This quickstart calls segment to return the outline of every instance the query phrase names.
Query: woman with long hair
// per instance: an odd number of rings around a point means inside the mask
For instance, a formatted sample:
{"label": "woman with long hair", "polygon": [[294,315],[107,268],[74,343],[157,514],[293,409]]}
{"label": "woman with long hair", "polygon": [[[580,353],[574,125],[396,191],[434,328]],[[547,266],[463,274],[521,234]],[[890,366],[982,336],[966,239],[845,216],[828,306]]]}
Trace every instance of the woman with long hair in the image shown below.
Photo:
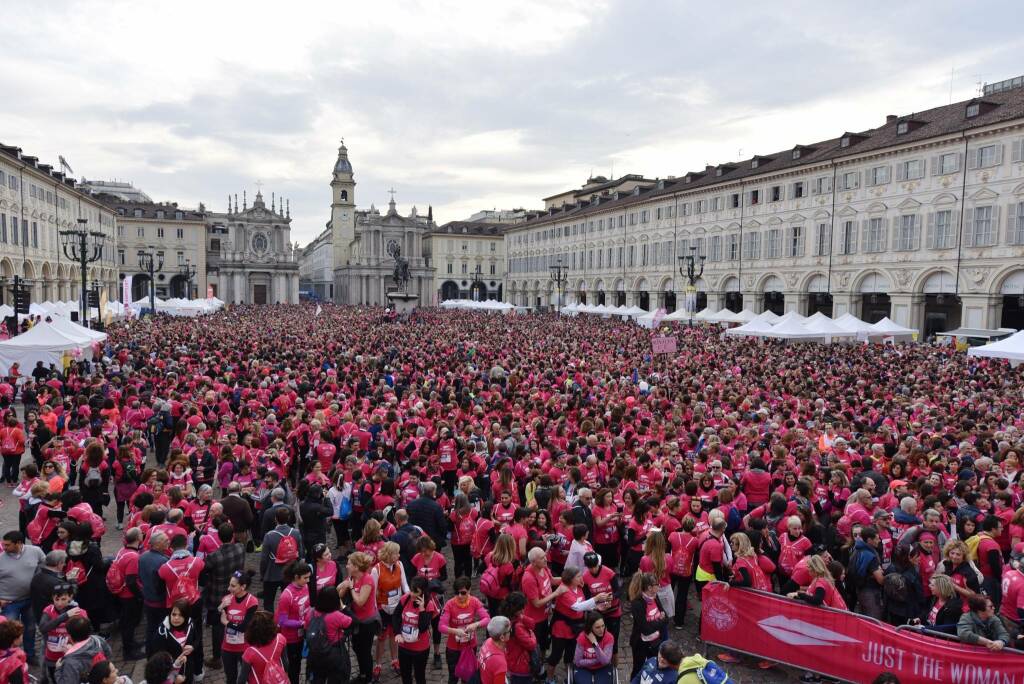
{"label": "woman with long hair", "polygon": [[839,590],[825,560],[819,555],[808,556],[806,564],[807,569],[812,578],[811,582],[808,586],[806,591],[791,592],[788,596],[808,603],[815,606],[823,606],[843,610],[849,610]]}
{"label": "woman with long hair", "polygon": [[[494,550],[485,559],[485,575],[493,568],[494,581],[486,591],[482,590],[488,602],[488,609],[491,614],[496,614],[499,606],[509,595],[513,588],[512,581],[519,563],[514,540],[509,534],[500,534],[497,539]],[[483,578],[480,585],[484,585]]]}
{"label": "woman with long hair", "polygon": [[253,616],[245,632],[246,649],[242,655],[238,679],[235,681],[258,682],[266,681],[274,674],[278,680],[286,674],[288,666],[288,656],[285,638],[279,633],[273,614],[267,611],[258,610]]}
{"label": "woman with long hair", "polygon": [[929,581],[929,589],[932,596],[932,602],[924,622],[929,629],[953,635],[956,634],[957,623],[964,610],[964,601],[956,590],[956,586],[950,577],[944,574],[933,574]]}
{"label": "woman with long hair", "polygon": [[573,684],[595,684],[599,681],[612,681],[610,668],[614,650],[614,639],[607,628],[604,616],[600,612],[592,611],[585,615],[582,630],[577,638],[573,661],[575,666]]}
{"label": "woman with long hair", "polygon": [[619,561],[618,549],[619,545],[619,527],[620,515],[614,502],[614,492],[606,487],[597,491],[592,509],[594,531],[592,540],[596,552],[600,554],[603,564],[612,568],[618,567]]}
{"label": "woman with long hair", "polygon": [[374,668],[374,678],[378,680],[386,642],[390,651],[392,669],[398,674],[399,667],[392,623],[392,615],[397,608],[401,597],[408,593],[409,587],[403,564],[400,560],[400,546],[395,542],[388,542],[379,550],[377,563],[370,569],[376,589],[376,598],[382,626],[382,632],[376,643],[376,664]]}
{"label": "woman with long hair", "polygon": [[633,577],[628,588],[628,596],[633,623],[630,639],[633,661],[630,679],[636,676],[648,658],[655,656],[662,639],[662,632],[667,624],[667,615],[658,597],[659,582],[653,574],[638,572]]}
{"label": "woman with long hair", "polygon": [[448,684],[456,684],[458,679],[455,675],[456,668],[464,650],[469,649],[475,655],[477,644],[476,631],[489,623],[490,617],[480,600],[471,595],[471,582],[469,577],[461,576],[456,578],[453,584],[455,596],[447,602],[442,610],[439,623],[440,632],[447,635],[445,653],[448,669]]}
{"label": "woman with long hair", "polygon": [[340,599],[337,591],[332,585],[318,590],[312,603],[312,609],[307,614],[305,621],[307,639],[310,635],[313,620],[320,618],[323,622],[323,634],[326,640],[327,653],[314,653],[311,648],[307,662],[307,669],[313,684],[347,684],[350,678],[351,666],[347,645],[344,640],[345,630],[352,625],[352,618],[341,610]]}
{"label": "woman with long hair", "polygon": [[667,553],[667,543],[664,533],[659,530],[652,530],[648,535],[643,548],[643,556],[638,564],[641,572],[654,574],[659,583],[658,597],[664,607],[668,620],[673,619],[675,612],[675,602],[669,570],[669,559]]}

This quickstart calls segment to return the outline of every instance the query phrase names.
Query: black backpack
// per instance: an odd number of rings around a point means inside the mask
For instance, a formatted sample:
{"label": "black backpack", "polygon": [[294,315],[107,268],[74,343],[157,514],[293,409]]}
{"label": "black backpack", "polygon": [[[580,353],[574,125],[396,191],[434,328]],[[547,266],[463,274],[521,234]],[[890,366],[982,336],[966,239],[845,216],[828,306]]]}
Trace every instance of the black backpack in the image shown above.
{"label": "black backpack", "polygon": [[315,669],[326,664],[333,647],[328,638],[324,616],[316,615],[311,619],[306,631],[306,641],[308,652],[308,660],[311,667]]}

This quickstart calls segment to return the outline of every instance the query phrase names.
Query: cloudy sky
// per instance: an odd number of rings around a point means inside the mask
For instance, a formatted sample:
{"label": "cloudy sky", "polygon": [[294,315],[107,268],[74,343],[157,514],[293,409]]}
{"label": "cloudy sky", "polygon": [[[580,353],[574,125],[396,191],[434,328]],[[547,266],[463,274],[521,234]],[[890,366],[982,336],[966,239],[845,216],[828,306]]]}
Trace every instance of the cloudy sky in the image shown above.
{"label": "cloudy sky", "polygon": [[1017,25],[1019,2],[738,2],[519,0],[515,3],[443,0],[355,2],[118,2],[45,2],[6,12],[0,30],[4,54],[0,76],[0,140],[54,165],[62,153],[80,177],[130,180],[156,199],[225,210],[228,193],[255,193],[256,183],[291,200],[294,239],[305,244],[322,229],[329,215],[329,178],[340,136],[345,138],[356,174],[358,206],[385,205],[392,185],[401,210],[432,204],[438,221],[463,219],[482,208],[542,207],[541,197],[581,184],[589,174],[632,173],[661,177],[879,125],[888,113],[902,114],[973,96],[979,81],[996,81],[1024,73],[1024,36]]}

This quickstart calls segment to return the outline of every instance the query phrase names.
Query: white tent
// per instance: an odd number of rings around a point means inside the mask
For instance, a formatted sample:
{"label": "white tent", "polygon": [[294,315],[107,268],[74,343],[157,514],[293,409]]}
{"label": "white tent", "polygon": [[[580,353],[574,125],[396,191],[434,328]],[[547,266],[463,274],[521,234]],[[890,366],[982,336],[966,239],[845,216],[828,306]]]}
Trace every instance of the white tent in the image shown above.
{"label": "white tent", "polygon": [[808,318],[802,325],[810,331],[824,334],[826,343],[830,343],[837,338],[847,339],[856,337],[856,332],[847,330],[841,327],[830,318],[822,314],[819,318],[817,315]]}
{"label": "white tent", "polygon": [[[656,310],[644,314],[636,318],[637,325],[649,329],[653,329],[655,325],[655,320],[658,315],[658,311]],[[664,316],[662,320],[668,320],[668,316]]]}
{"label": "white tent", "polygon": [[68,319],[60,317],[53,317],[50,325],[63,334],[69,337],[81,339],[86,342],[103,341],[108,336],[104,333],[92,330],[73,322]]}
{"label": "white tent", "polygon": [[852,332],[860,332],[869,333],[874,332],[872,325],[864,321],[849,313],[847,313],[835,320],[835,323],[842,328]]}
{"label": "white tent", "polygon": [[624,312],[620,313],[625,317],[635,319],[648,313],[647,311],[635,305],[628,307]]}
{"label": "white tent", "polygon": [[678,309],[666,315],[663,320],[675,322],[682,321],[696,320],[698,315],[697,313],[690,312],[683,309]]}
{"label": "white tent", "polygon": [[907,328],[893,322],[887,317],[883,317],[881,320],[871,326],[871,328],[874,332],[879,333],[886,337],[903,338],[911,338],[917,335],[917,330]]}
{"label": "white tent", "polygon": [[792,318],[775,325],[763,335],[769,337],[777,339],[796,340],[822,339],[826,336],[821,333],[809,330],[800,322]]}
{"label": "white tent", "polygon": [[806,317],[802,316],[802,315],[795,311],[789,311],[777,319],[774,323],[777,325],[787,321],[794,320],[801,323],[805,321]]}
{"label": "white tent", "polygon": [[568,315],[576,315],[579,311],[579,304],[574,302],[562,307],[563,308],[559,311],[563,314]]}
{"label": "white tent", "polygon": [[1004,339],[981,346],[969,348],[967,352],[969,356],[1008,359],[1011,366],[1015,367],[1024,361],[1024,329]]}
{"label": "white tent", "polygon": [[825,319],[826,320],[832,321],[832,319],[821,311],[817,311],[806,319],[804,322],[806,324],[812,321]]}
{"label": "white tent", "polygon": [[757,318],[757,314],[754,313],[748,309],[744,309],[739,312],[733,314],[732,320],[736,322],[745,323],[749,322]]}
{"label": "white tent", "polygon": [[28,331],[11,339],[0,342],[0,374],[7,374],[14,363],[18,363],[25,373],[29,373],[39,360],[46,366],[50,364],[59,365],[64,354],[83,352],[91,348],[92,342],[83,338],[74,338],[60,331],[53,324],[44,322],[35,325]]}
{"label": "white tent", "polygon": [[708,307],[704,307],[706,308],[694,314],[693,318],[699,320],[707,320],[714,312]]}
{"label": "white tent", "polygon": [[780,317],[771,310],[766,310],[759,314],[758,314],[754,320],[761,321],[771,324],[777,323]]}
{"label": "white tent", "polygon": [[763,337],[772,329],[772,325],[766,321],[756,318],[739,326],[725,331],[725,335],[732,336]]}
{"label": "white tent", "polygon": [[727,309],[722,309],[716,313],[707,315],[703,317],[703,320],[714,323],[722,323],[735,322],[733,312]]}

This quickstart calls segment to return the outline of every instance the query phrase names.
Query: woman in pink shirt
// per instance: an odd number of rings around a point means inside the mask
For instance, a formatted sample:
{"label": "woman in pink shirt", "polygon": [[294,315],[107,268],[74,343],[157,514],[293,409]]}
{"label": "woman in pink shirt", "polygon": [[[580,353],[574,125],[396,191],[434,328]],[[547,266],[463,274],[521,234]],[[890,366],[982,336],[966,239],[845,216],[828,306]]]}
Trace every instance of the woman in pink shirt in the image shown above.
{"label": "woman in pink shirt", "polygon": [[309,566],[301,561],[294,561],[283,569],[284,580],[290,583],[282,592],[275,611],[275,621],[287,644],[289,678],[293,681],[298,681],[302,659],[303,638],[300,631],[304,627],[309,609],[309,595],[308,584],[311,574]]}
{"label": "woman in pink shirt", "polygon": [[325,636],[331,650],[324,661],[309,657],[307,665],[313,684],[346,684],[350,681],[351,665],[347,646],[344,642],[345,630],[353,624],[352,618],[342,612],[338,592],[333,586],[320,589],[314,596],[313,608],[308,611],[305,624],[307,636],[311,636],[310,624],[314,618],[323,618]]}
{"label": "woman in pink shirt", "polygon": [[381,630],[381,624],[373,579],[369,572],[373,564],[371,557],[364,553],[358,551],[349,555],[346,565],[348,576],[338,587],[338,593],[342,598],[349,595],[347,603],[351,606],[355,624],[352,639],[353,650],[356,654],[361,680],[370,681],[373,669],[372,647],[374,638]]}

